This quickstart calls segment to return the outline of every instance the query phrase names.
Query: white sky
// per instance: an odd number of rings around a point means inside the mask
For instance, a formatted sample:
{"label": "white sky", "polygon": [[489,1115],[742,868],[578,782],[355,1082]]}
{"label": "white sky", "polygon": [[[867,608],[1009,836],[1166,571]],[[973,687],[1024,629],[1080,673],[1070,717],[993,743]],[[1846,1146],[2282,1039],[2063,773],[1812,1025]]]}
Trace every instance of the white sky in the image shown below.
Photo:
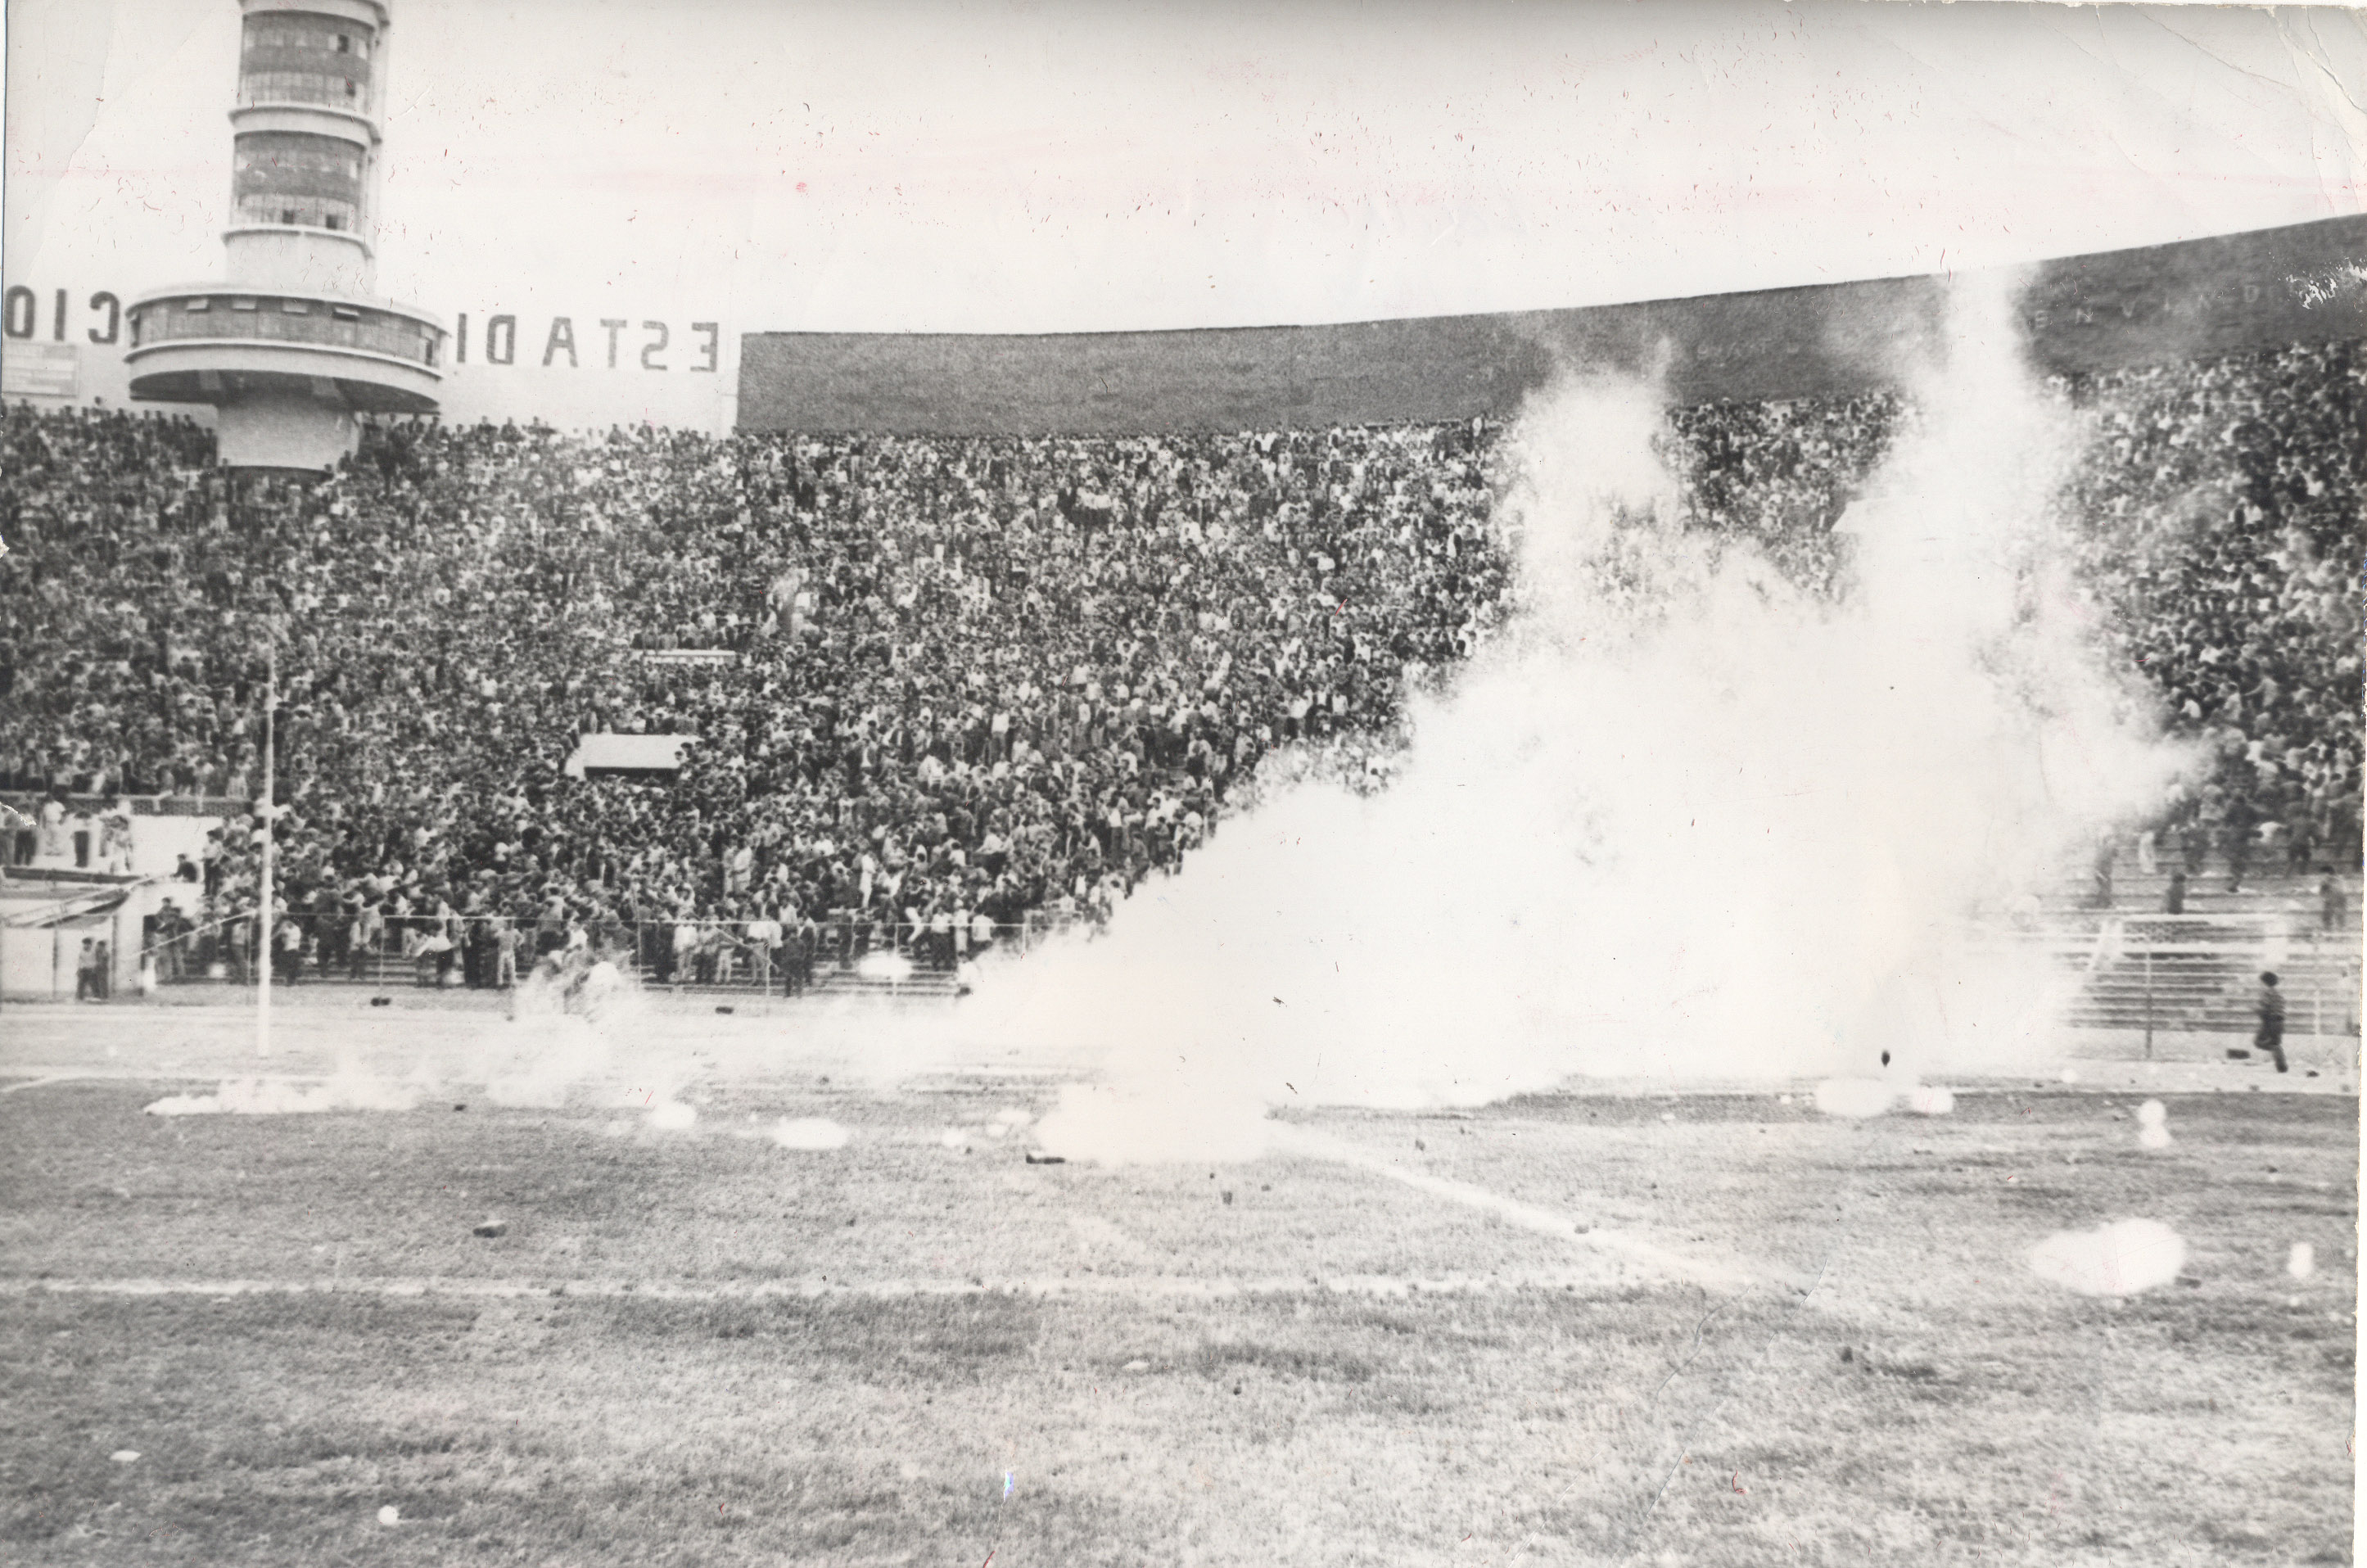
{"label": "white sky", "polygon": [[[757,329],[1026,331],[1251,324],[1549,307],[1941,269],[2190,237],[2362,210],[2367,129],[2367,32],[2361,11],[1892,4],[1385,5],[915,4],[827,6],[719,0],[395,0],[379,289],[438,311],[533,312],[644,316],[723,320],[728,336]],[[238,25],[234,0],[9,0],[6,269],[10,283],[127,290],[221,274]]]}

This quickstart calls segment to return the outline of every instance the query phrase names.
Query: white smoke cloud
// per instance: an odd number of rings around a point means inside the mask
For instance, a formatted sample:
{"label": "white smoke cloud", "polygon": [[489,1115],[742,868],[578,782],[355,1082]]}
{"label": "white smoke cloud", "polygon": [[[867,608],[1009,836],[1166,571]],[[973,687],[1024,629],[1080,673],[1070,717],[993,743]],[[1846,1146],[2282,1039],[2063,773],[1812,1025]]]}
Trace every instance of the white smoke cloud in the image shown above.
{"label": "white smoke cloud", "polygon": [[357,1110],[408,1110],[415,1108],[422,1098],[419,1087],[357,1074],[341,1074],[314,1084],[259,1077],[224,1081],[215,1094],[169,1096],[143,1107],[145,1114],[162,1117],[221,1114],[241,1115],[316,1114]]}
{"label": "white smoke cloud", "polygon": [[2077,454],[2078,421],[2029,379],[2004,294],[1957,293],[1943,362],[1924,376],[1888,461],[1845,518],[1852,581],[1836,601],[1806,596],[1745,544],[1682,529],[1670,480],[1652,450],[1663,411],[1642,386],[1571,384],[1526,413],[1511,437],[1516,472],[1499,507],[1520,543],[1524,615],[1441,699],[1415,702],[1416,744],[1396,787],[1366,800],[1319,782],[1292,785],[1226,827],[1178,878],[1144,884],[1100,941],[1040,954],[974,999],[989,1032],[1106,1048],[1107,1080],[1067,1098],[1041,1130],[1046,1146],[1113,1158],[1214,1158],[1255,1153],[1266,1108],[1308,1100],[1395,1106],[1477,1103],[1588,1074],[1715,1080],[1928,1072],[2027,1060],[2046,1051],[2060,983],[2034,956],[1985,949],[1967,934],[1967,915],[2056,874],[2102,824],[2157,801],[2181,762],[2128,719],[2134,707],[2084,644],[2084,614],[2054,546],[2051,506]]}

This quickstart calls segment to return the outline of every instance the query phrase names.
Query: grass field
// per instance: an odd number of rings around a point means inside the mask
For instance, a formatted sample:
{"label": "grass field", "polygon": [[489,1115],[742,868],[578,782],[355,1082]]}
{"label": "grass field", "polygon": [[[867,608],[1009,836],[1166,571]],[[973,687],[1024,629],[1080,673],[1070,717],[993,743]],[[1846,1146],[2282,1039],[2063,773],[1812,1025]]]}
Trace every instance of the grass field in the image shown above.
{"label": "grass field", "polygon": [[[2351,1094],[2166,1094],[2173,1146],[2140,1150],[2133,1094],[2018,1084],[1962,1092],[1951,1116],[1840,1121],[1772,1093],[1549,1095],[1455,1115],[1306,1114],[1283,1154],[1243,1165],[1117,1169],[1026,1163],[1027,1134],[989,1129],[1050,1105],[1054,1077],[1011,1067],[855,1088],[789,1056],[769,1072],[691,1082],[695,1125],[661,1130],[613,1084],[553,1108],[496,1108],[457,1088],[402,1111],[154,1118],[142,1106],[189,1085],[111,1076],[16,1082],[0,1105],[0,1560],[46,1563],[2291,1563],[2350,1562],[2358,1108]],[[2190,1248],[2178,1282],[2121,1301],[2074,1295],[2033,1275],[2025,1255],[2047,1234],[2134,1216],[2168,1222]],[[766,1136],[782,1117],[828,1117],[852,1134],[842,1149],[795,1151]],[[340,1026],[298,1016],[282,1022],[298,1049]],[[2305,1279],[2286,1268],[2297,1241],[2319,1265]]]}

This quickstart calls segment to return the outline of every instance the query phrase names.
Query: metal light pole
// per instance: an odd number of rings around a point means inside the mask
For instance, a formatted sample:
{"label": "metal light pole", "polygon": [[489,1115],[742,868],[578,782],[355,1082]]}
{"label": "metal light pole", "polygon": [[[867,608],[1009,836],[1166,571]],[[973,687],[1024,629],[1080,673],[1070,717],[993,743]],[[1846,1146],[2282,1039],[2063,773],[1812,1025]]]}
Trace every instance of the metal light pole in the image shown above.
{"label": "metal light pole", "polygon": [[274,935],[274,802],[275,793],[276,640],[268,649],[264,736],[262,824],[263,835],[259,879],[257,1039],[258,1057],[270,1055],[272,969]]}

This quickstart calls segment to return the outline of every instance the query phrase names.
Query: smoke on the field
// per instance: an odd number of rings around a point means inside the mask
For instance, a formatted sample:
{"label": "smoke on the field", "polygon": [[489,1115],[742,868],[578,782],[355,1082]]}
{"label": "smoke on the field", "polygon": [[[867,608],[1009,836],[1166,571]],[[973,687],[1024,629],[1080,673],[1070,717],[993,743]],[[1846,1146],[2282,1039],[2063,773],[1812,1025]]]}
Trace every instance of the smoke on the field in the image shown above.
{"label": "smoke on the field", "polygon": [[219,1114],[249,1115],[309,1114],[361,1110],[409,1110],[419,1105],[424,1090],[419,1085],[396,1083],[353,1074],[342,1074],[314,1084],[260,1077],[229,1080],[210,1095],[178,1095],[163,1097],[143,1108],[146,1114],[163,1117]]}
{"label": "smoke on the field", "polygon": [[1650,387],[1574,381],[1538,401],[1517,423],[1500,510],[1519,546],[1524,614],[1438,699],[1414,701],[1416,742],[1397,785],[1369,799],[1316,781],[1282,788],[1195,853],[1184,874],[1141,886],[1102,939],[1034,955],[972,999],[969,1030],[1107,1051],[1103,1082],[1072,1089],[1041,1131],[1048,1148],[1099,1159],[1218,1158],[1256,1153],[1271,1110],[1316,1101],[1395,1107],[1481,1102],[1584,1074],[1704,1081],[1842,1074],[1908,1088],[1920,1074],[2043,1052],[2058,983],[2042,964],[1974,938],[1966,918],[2081,864],[2101,825],[2157,801],[2182,760],[2146,733],[2085,642],[2090,625],[2051,529],[2052,504],[2076,455],[2078,421],[2029,376],[2005,292],[1963,287],[1955,294],[1941,358],[1912,375],[1914,408],[1880,472],[1841,520],[1850,575],[1838,597],[1805,593],[1743,541],[1687,529],[1654,442],[1666,424]]}

